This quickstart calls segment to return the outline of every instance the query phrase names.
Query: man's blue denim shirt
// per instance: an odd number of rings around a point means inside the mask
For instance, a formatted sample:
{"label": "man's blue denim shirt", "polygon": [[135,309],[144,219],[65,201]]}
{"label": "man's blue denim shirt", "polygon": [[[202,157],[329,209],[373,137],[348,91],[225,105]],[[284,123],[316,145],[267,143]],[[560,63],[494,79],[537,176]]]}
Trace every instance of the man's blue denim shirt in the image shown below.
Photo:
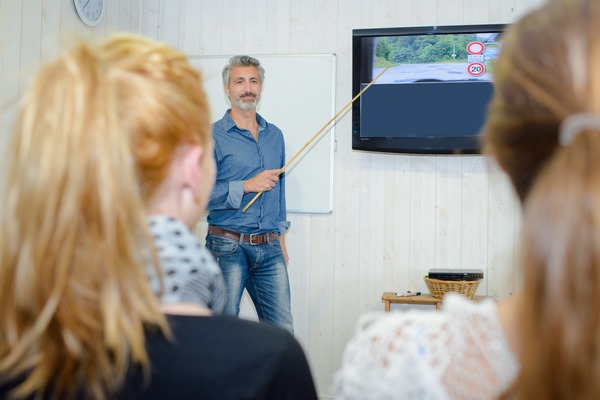
{"label": "man's blue denim shirt", "polygon": [[277,185],[271,190],[265,192],[243,214],[242,210],[254,197],[256,193],[243,194],[243,181],[252,178],[262,171],[282,168],[285,164],[285,149],[284,138],[281,130],[257,114],[258,130],[258,141],[255,140],[249,130],[238,128],[227,110],[223,118],[213,124],[214,151],[217,170],[216,182],[209,201],[207,222],[212,225],[246,234],[272,232],[284,234],[290,226],[290,222],[286,220],[285,173],[280,175]]}

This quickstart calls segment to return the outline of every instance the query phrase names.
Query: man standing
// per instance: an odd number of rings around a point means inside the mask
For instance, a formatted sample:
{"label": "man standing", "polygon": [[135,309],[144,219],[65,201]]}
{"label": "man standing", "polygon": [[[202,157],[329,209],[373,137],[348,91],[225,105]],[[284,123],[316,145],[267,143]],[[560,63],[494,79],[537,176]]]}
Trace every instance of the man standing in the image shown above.
{"label": "man standing", "polygon": [[[285,244],[285,233],[291,224],[286,219],[285,182],[282,168],[285,164],[285,150],[283,134],[279,128],[269,123],[256,112],[264,80],[264,69],[257,59],[247,56],[233,56],[222,72],[225,93],[230,99],[231,107],[220,120],[213,124],[217,172],[216,183],[209,202],[207,219],[209,224],[206,245],[220,265],[228,292],[225,313],[238,315],[243,289],[247,290],[254,303],[259,319],[287,329],[293,333],[289,281],[287,271],[288,256]],[[243,213],[242,210],[258,192],[263,192],[260,198]]]}

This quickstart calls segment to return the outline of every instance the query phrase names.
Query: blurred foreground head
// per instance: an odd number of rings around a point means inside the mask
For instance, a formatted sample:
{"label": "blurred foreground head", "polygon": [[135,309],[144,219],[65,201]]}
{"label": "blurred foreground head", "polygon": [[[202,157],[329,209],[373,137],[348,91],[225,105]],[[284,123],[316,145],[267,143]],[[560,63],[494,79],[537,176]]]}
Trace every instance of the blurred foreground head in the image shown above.
{"label": "blurred foreground head", "polygon": [[4,378],[25,377],[15,394],[49,393],[61,398],[74,393],[93,398],[109,397],[122,381],[130,362],[146,365],[147,356],[144,344],[144,329],[155,325],[168,334],[168,327],[146,275],[152,257],[152,241],[146,226],[146,205],[164,181],[174,154],[181,145],[196,145],[208,149],[202,157],[213,157],[208,105],[198,73],[189,65],[184,56],[164,45],[137,36],[113,36],[94,46],[80,44],[43,67],[33,81],[22,102],[7,155],[0,214],[0,374]]}
{"label": "blurred foreground head", "polygon": [[522,370],[508,397],[524,399],[588,399],[600,397],[600,72],[600,2],[596,0],[550,0],[508,28],[501,53],[494,66],[495,91],[484,130],[487,149],[508,174],[524,207],[521,265],[524,270],[523,302],[519,311],[519,321]]}

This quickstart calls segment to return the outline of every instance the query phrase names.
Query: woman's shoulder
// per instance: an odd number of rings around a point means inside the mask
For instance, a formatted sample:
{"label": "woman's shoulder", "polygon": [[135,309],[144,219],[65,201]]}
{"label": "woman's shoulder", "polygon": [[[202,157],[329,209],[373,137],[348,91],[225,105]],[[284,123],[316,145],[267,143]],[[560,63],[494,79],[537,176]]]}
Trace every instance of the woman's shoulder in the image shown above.
{"label": "woman's shoulder", "polygon": [[128,378],[123,398],[205,398],[234,399],[244,398],[257,399],[286,398],[294,399],[317,398],[307,360],[299,343],[289,332],[273,326],[229,316],[213,316],[201,317],[195,316],[169,315],[168,319],[172,332],[172,338],[166,338],[157,331],[149,331],[147,335],[147,348],[152,368],[149,384],[144,387],[142,371],[137,371]]}
{"label": "woman's shoulder", "polygon": [[[179,345],[188,344],[192,345],[196,344],[203,348],[203,352],[207,353],[206,344],[210,343],[213,349],[227,353],[249,347],[244,353],[251,354],[255,352],[272,352],[294,344],[296,340],[289,332],[271,325],[246,320],[232,316],[218,315],[207,317],[179,316],[170,315],[168,319],[173,332],[175,342]],[[259,341],[261,346],[252,346]],[[219,349],[221,343],[223,348]]]}

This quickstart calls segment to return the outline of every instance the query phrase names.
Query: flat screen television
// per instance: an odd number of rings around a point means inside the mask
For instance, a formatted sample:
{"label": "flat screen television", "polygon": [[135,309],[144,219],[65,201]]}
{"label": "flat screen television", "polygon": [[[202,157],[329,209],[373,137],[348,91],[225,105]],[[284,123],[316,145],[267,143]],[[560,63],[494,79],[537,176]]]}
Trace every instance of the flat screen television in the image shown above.
{"label": "flat screen television", "polygon": [[490,73],[493,69],[493,63],[501,48],[501,35],[506,25],[464,25],[398,28],[353,29],[353,53],[352,84],[354,97],[388,66],[388,70],[352,104],[352,148],[358,150],[400,153],[436,154],[475,154],[481,151],[479,134],[487,113],[487,106],[493,94],[493,86]]}

